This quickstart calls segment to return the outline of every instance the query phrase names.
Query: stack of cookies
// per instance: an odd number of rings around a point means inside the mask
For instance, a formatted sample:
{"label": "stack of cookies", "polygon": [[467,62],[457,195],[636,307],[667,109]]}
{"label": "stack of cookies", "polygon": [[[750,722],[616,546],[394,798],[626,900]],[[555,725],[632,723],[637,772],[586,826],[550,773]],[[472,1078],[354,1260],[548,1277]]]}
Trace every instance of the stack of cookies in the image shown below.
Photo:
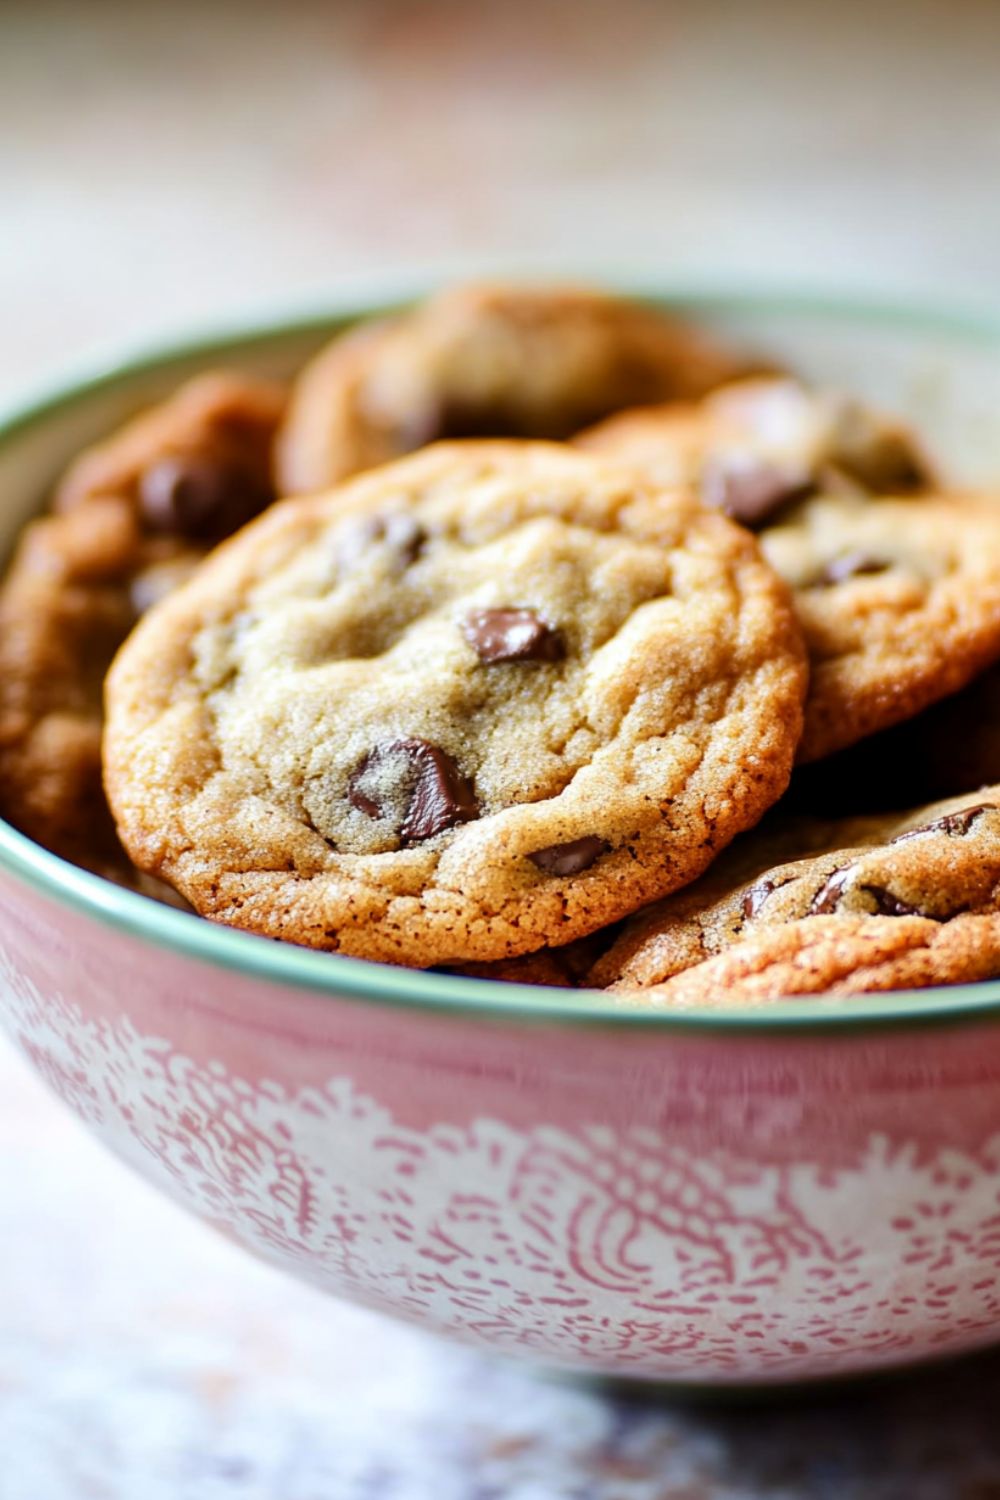
{"label": "stack of cookies", "polygon": [[26,527],[0,595],[0,811],[46,847],[101,874],[260,935],[371,960],[549,985],[607,987],[625,1004],[671,1007],[766,1004],[784,996],[900,989],[1000,975],[1000,629],[1000,507],[992,497],[953,493],[901,423],[729,352],[655,310],[594,292],[480,287],[449,291],[408,312],[340,334],[285,390],[232,373],[206,373],[78,459],[58,486],[48,514]]}

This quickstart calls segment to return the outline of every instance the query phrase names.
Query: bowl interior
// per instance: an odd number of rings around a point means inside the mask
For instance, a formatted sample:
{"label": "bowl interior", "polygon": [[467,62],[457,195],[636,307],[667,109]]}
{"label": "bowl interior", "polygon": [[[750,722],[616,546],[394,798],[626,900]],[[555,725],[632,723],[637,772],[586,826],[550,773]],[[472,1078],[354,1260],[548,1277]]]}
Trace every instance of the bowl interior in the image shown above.
{"label": "bowl interior", "polygon": [[[689,316],[723,337],[783,362],[811,379],[853,390],[915,421],[943,470],[961,484],[1000,485],[1000,318],[806,296],[699,294],[630,288]],[[0,821],[0,865],[103,921],[137,931],[154,943],[185,948],[211,961],[321,990],[395,1003],[455,1007],[627,1024],[747,1026],[910,1020],[1000,1006],[1000,981],[836,1002],[787,1001],[761,1011],[669,1014],[615,1008],[598,994],[543,992],[528,987],[401,970],[265,942],[171,910],[65,864]],[[385,313],[384,305],[206,337],[165,350],[142,353],[71,380],[0,421],[0,549],[7,554],[22,523],[39,508],[57,475],[81,449],[200,369],[223,366],[271,376],[289,376],[333,331],[358,317]]]}

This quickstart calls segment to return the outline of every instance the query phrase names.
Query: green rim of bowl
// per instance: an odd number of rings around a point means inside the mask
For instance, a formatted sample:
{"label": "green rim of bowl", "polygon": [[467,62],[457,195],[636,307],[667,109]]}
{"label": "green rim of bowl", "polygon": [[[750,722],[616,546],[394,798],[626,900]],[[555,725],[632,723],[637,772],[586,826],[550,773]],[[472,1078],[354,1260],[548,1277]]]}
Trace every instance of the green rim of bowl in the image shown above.
{"label": "green rim of bowl", "polygon": [[[110,927],[213,966],[322,995],[408,1009],[511,1021],[732,1033],[844,1031],[1000,1017],[1000,980],[852,998],[778,1000],[762,1009],[693,1009],[685,1012],[632,1008],[609,1002],[601,991],[563,991],[406,969],[295,947],[217,925],[148,899],[65,862],[0,820],[0,868],[54,901]],[[126,352],[68,374],[18,407],[0,414],[0,446],[86,397],[148,372],[300,339],[319,338],[343,325],[402,306],[429,290],[425,282],[347,296],[318,311],[217,329],[207,334]],[[784,316],[866,322],[1000,348],[1000,311],[912,303],[885,298],[783,290],[739,290],[670,285],[604,272],[589,278],[688,315]]]}

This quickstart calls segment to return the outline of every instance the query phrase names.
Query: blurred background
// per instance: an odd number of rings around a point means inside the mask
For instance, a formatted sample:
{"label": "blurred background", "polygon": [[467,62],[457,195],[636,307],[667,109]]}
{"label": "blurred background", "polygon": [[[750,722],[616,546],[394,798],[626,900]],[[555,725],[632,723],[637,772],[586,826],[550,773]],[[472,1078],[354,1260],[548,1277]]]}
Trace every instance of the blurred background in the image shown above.
{"label": "blurred background", "polygon": [[[488,5],[446,0],[242,0],[0,0],[0,403],[11,403],[67,366],[118,345],[323,302],[353,286],[513,264],[553,271],[628,267],[679,283],[807,285],[1000,304],[1000,6],[988,0],[813,4],[792,0],[535,0]],[[497,1500],[754,1500],[994,1500],[1000,1495],[999,1362],[763,1414],[643,1406],[540,1380],[321,1299],[245,1259],[108,1161],[0,1044],[0,1500]]]}
{"label": "blurred background", "polygon": [[829,5],[783,0],[512,0],[496,5],[447,0],[130,0],[6,0],[0,7],[0,237],[1,395],[96,345],[267,307],[318,302],[343,279],[494,263],[633,265],[680,279],[817,283],[988,298],[995,292],[1000,251],[1000,7],[991,0],[878,0]]}

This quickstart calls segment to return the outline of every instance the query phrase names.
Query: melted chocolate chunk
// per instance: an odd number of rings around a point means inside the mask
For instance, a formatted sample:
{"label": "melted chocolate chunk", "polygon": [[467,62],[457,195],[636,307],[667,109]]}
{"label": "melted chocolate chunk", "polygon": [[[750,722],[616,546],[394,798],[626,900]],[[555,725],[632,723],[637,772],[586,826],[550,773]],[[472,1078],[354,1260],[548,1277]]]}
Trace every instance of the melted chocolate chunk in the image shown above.
{"label": "melted chocolate chunk", "polygon": [[750,528],[764,524],[786,505],[806,497],[815,489],[813,475],[800,468],[783,467],[767,460],[746,455],[718,455],[706,464],[702,478],[702,497],[706,505],[719,510],[732,519]]}
{"label": "melted chocolate chunk", "polygon": [[745,892],[742,903],[742,914],[746,920],[752,920],[757,914],[770,894],[777,888],[776,883],[769,878],[765,877],[753,885]]}
{"label": "melted chocolate chunk", "polygon": [[[839,911],[841,899],[848,890],[853,867],[849,866],[844,869],[834,872],[817,893],[808,909],[811,915],[833,914]],[[859,885],[858,890],[867,894],[874,901],[875,914],[883,916],[903,916],[914,915],[926,917],[931,915],[911,905],[883,887],[872,884]]]}
{"label": "melted chocolate chunk", "polygon": [[900,834],[889,843],[895,844],[928,833],[941,832],[947,835],[960,837],[966,835],[980,816],[996,809],[995,804],[977,804],[943,816],[927,824]]}
{"label": "melted chocolate chunk", "polygon": [[839,906],[840,899],[846,888],[850,871],[850,866],[846,869],[835,871],[827,880],[814,897],[808,912],[813,915],[828,914],[835,912]]}
{"label": "melted chocolate chunk", "polygon": [[574,841],[550,846],[531,853],[529,857],[536,866],[546,873],[564,876],[577,874],[589,868],[599,857],[611,848],[605,840],[593,835],[588,835]]}
{"label": "melted chocolate chunk", "polygon": [[392,512],[387,514],[354,518],[343,527],[337,541],[337,554],[340,564],[348,571],[355,567],[372,546],[382,545],[390,550],[400,570],[404,570],[417,560],[427,539],[427,533],[415,518],[404,512]]}
{"label": "melted chocolate chunk", "polygon": [[262,511],[273,500],[273,492],[261,479],[244,468],[206,458],[188,457],[166,457],[152,464],[141,474],[138,485],[138,499],[141,518],[150,530],[197,540],[218,540],[233,533]]}
{"label": "melted chocolate chunk", "polygon": [[520,608],[478,609],[469,613],[462,622],[462,631],[466,640],[482,661],[488,664],[524,661],[553,662],[562,659],[566,651],[559,633],[532,610]]}
{"label": "melted chocolate chunk", "polygon": [[459,823],[477,819],[479,811],[471,783],[463,777],[454,761],[439,747],[424,739],[412,738],[378,745],[366,755],[349,780],[347,793],[350,804],[371,818],[383,818],[399,811],[398,801],[403,801],[398,837],[403,845],[421,842]]}
{"label": "melted chocolate chunk", "polygon": [[878,574],[886,571],[892,566],[889,562],[859,550],[855,550],[844,554],[826,564],[817,577],[816,582],[824,586],[833,586],[854,577]]}
{"label": "melted chocolate chunk", "polygon": [[875,904],[877,914],[884,916],[906,916],[910,915],[925,916],[929,914],[911,905],[881,886],[867,884],[859,888],[872,898]]}

